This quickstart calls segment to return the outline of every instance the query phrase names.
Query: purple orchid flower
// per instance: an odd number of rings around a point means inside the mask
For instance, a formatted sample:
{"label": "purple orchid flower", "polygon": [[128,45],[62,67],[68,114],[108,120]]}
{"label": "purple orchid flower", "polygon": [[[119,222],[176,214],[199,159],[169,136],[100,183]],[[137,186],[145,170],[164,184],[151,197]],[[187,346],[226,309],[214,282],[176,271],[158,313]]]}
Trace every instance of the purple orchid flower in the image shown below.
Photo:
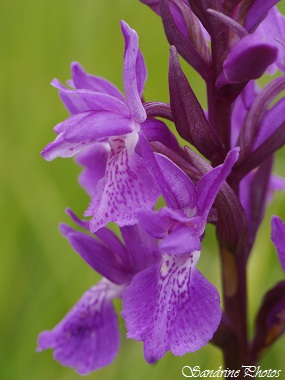
{"label": "purple orchid flower", "polygon": [[[150,170],[143,159],[146,144],[141,145],[141,140],[158,140],[166,145],[177,148],[177,141],[163,122],[152,118],[148,119],[141,98],[146,79],[147,73],[143,57],[138,46],[138,35],[122,20],[121,26],[125,42],[124,67],[123,72],[126,100],[117,88],[104,79],[92,76],[86,73],[78,63],[73,63],[71,68],[73,79],[72,84],[76,89],[69,89],[65,87],[56,80],[51,83],[57,88],[66,107],[72,115],[66,120],[55,127],[58,137],[43,150],[42,155],[47,160],[51,160],[57,157],[70,157],[84,150],[78,160],[87,167],[87,177],[89,172],[88,168],[92,166],[94,174],[81,182],[92,197],[91,202],[84,216],[92,216],[89,230],[93,232],[110,222],[116,222],[119,226],[132,225],[137,222],[136,215],[137,211],[146,208],[151,208],[155,203],[160,192],[159,187]],[[103,160],[97,160],[99,155],[104,156]]]}
{"label": "purple orchid flower", "polygon": [[204,175],[195,187],[187,175],[163,155],[157,157],[163,173],[176,198],[179,205],[179,209],[162,208],[158,212],[147,210],[141,211],[139,221],[149,234],[161,240],[159,247],[161,254],[161,261],[135,275],[123,296],[123,309],[122,314],[126,322],[129,338],[144,341],[145,358],[150,364],[159,359],[169,350],[176,355],[183,355],[188,352],[196,351],[209,341],[218,327],[221,319],[220,299],[217,289],[205,279],[196,267],[200,255],[202,238],[204,233],[208,215],[219,190],[232,168],[238,157],[238,149],[234,149],[228,155],[224,163]]}
{"label": "purple orchid flower", "polygon": [[[113,298],[120,298],[134,275],[152,265],[159,260],[159,253],[156,239],[150,236],[137,225],[120,229],[126,245],[121,242],[111,230],[104,228],[97,231],[98,239],[83,232],[76,231],[63,223],[60,227],[61,232],[69,241],[71,245],[93,269],[103,275],[103,279],[85,293],[79,301],[55,328],[50,331],[45,331],[40,334],[38,341],[38,352],[51,347],[54,351],[54,358],[63,365],[75,368],[78,373],[84,375],[111,363],[116,356],[120,345],[120,338],[116,313],[113,306]],[[87,229],[89,222],[81,221],[69,210],[68,212],[74,221],[82,227]]]}

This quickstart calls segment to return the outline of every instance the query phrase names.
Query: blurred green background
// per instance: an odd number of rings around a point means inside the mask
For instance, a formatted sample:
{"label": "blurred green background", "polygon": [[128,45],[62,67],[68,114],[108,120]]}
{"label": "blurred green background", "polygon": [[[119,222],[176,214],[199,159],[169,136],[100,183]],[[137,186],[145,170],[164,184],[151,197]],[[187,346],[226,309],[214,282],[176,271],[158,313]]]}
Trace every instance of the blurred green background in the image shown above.
{"label": "blurred green background", "polygon": [[[0,304],[0,380],[43,380],[48,379],[69,380],[81,378],[72,369],[62,367],[54,361],[50,350],[39,354],[35,353],[37,335],[43,330],[52,328],[66,313],[87,289],[98,280],[98,276],[72,251],[67,242],[58,232],[57,226],[61,221],[69,222],[63,210],[68,206],[81,215],[88,205],[88,198],[77,183],[78,167],[70,160],[59,159],[50,163],[45,162],[39,154],[43,147],[55,137],[52,127],[68,116],[58,97],[57,91],[48,84],[55,77],[63,82],[70,77],[69,65],[71,61],[80,61],[87,71],[107,78],[122,89],[121,73],[122,69],[123,45],[119,21],[124,18],[140,35],[140,46],[145,56],[149,72],[145,96],[147,100],[168,101],[167,84],[168,47],[159,18],[137,0],[73,0],[65,1],[47,0],[1,1],[0,11],[0,60],[1,64],[0,81],[0,124],[1,128],[0,151],[1,159],[0,192],[1,230]],[[199,365],[205,369],[214,369],[222,365],[222,357],[217,349],[209,345],[198,352],[181,358],[168,353],[157,365],[149,366],[143,359],[142,344],[125,339],[124,320],[120,319],[122,347],[118,356],[112,365],[88,376],[88,379],[120,380],[143,379],[182,379],[181,369],[185,365]],[[261,229],[249,266],[249,309],[251,326],[259,303],[265,291],[284,277],[269,237],[270,233],[270,214],[277,213],[285,219],[285,194],[276,194]],[[207,231],[202,258],[199,264],[200,270],[219,288],[219,264],[213,230],[210,226]],[[284,370],[284,338],[282,338],[264,358],[261,364],[264,369],[275,368]],[[204,87],[192,71],[187,69],[189,79],[204,106]],[[285,174],[284,151],[277,154],[276,172]]]}

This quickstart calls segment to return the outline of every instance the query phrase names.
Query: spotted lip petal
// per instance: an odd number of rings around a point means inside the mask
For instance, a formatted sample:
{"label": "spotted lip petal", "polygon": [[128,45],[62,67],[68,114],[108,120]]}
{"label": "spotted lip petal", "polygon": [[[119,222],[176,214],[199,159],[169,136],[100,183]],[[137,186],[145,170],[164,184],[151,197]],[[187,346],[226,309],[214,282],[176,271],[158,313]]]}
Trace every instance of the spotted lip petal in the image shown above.
{"label": "spotted lip petal", "polygon": [[152,208],[157,199],[159,192],[156,182],[147,169],[145,163],[142,159],[135,151],[137,136],[136,131],[124,137],[118,137],[110,140],[111,150],[108,160],[104,179],[99,181],[97,191],[90,204],[88,209],[85,213],[85,216],[92,216],[90,224],[91,232],[94,232],[111,221],[116,222],[119,226],[132,225],[137,222],[137,212],[142,209],[148,208]]}
{"label": "spotted lip petal", "polygon": [[120,288],[103,279],[102,281],[85,293],[79,301],[53,330],[43,332],[39,335],[37,351],[41,351],[51,347],[54,351],[54,358],[64,365],[74,368],[80,375],[85,375],[97,369],[110,364],[114,359],[117,354],[119,348],[120,340],[116,314],[112,304],[112,299],[122,293]]}
{"label": "spotted lip petal", "polygon": [[149,363],[153,363],[165,354],[167,350],[171,350],[175,355],[181,355],[198,350],[211,339],[219,324],[221,317],[220,302],[217,290],[194,268],[199,257],[199,251],[184,255],[162,255],[161,263],[153,266],[138,274],[134,277],[131,284],[125,291],[123,297],[123,309],[122,314],[126,322],[129,338],[144,341],[145,358]]}

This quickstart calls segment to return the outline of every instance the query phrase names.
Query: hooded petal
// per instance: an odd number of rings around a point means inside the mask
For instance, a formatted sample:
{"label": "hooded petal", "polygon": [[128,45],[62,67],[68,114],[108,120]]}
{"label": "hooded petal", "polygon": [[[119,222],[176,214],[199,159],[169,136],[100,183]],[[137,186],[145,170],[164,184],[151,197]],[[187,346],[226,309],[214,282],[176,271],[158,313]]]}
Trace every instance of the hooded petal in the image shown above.
{"label": "hooded petal", "polygon": [[199,236],[195,232],[195,231],[192,227],[185,225],[178,225],[170,234],[163,238],[160,244],[160,250],[164,253],[168,255],[179,255],[184,254],[190,251],[192,252],[197,251],[201,251],[201,242]]}
{"label": "hooded petal", "polygon": [[[51,83],[54,87],[59,89],[61,96],[64,94],[70,98],[68,99],[76,98],[80,98],[85,100],[85,105],[88,106],[88,110],[104,110],[109,111],[120,114],[126,117],[130,117],[130,113],[128,108],[125,102],[115,97],[105,93],[97,92],[87,89],[79,89],[75,90],[66,88],[55,78]],[[86,111],[82,109],[80,112]],[[76,104],[76,99],[73,103]]]}
{"label": "hooded petal", "polygon": [[193,214],[195,206],[197,200],[197,196],[195,187],[193,183],[187,175],[175,164],[171,160],[165,156],[160,154],[156,154],[156,159],[159,165],[166,183],[175,198],[179,208],[184,211],[188,215]]}
{"label": "hooded petal", "polygon": [[278,54],[278,50],[273,42],[266,40],[261,40],[259,35],[252,34],[243,38],[233,45],[228,55],[223,64],[223,70],[217,80],[216,85],[219,87],[228,84],[234,84],[246,82],[250,80],[260,78],[270,64],[272,64],[276,59]]}
{"label": "hooded petal", "polygon": [[125,320],[128,332],[127,337],[144,341],[145,358],[149,363],[153,363],[164,355],[168,349],[175,355],[183,355],[197,350],[206,344],[212,337],[220,322],[221,315],[219,295],[216,289],[194,268],[199,257],[199,251],[184,255],[163,255],[161,265],[155,265],[135,276],[130,285],[125,291],[123,297],[123,309],[122,314]]}
{"label": "hooded petal", "polygon": [[63,236],[67,238],[70,244],[74,249],[92,269],[99,273],[106,278],[116,284],[123,284],[129,282],[129,275],[121,258],[116,252],[111,250],[93,237],[86,234],[86,233],[77,231],[64,224],[60,224],[60,230]]}
{"label": "hooded petal", "polygon": [[148,141],[158,141],[162,143],[166,146],[176,151],[179,147],[178,141],[174,135],[166,125],[166,124],[159,120],[157,120],[153,118],[149,118],[146,120],[141,125],[141,129]]}
{"label": "hooded petal", "polygon": [[138,213],[138,217],[140,225],[152,236],[158,239],[166,237],[173,227],[177,224],[184,223],[184,224],[188,223],[188,226],[192,222],[192,218],[187,217],[181,210],[174,210],[165,207],[160,209],[156,212],[152,210],[144,210]]}
{"label": "hooded petal", "polygon": [[272,231],[271,238],[276,248],[281,265],[284,272],[285,272],[285,247],[284,243],[285,239],[285,226],[283,222],[279,217],[275,216],[273,216],[271,223]]}
{"label": "hooded petal", "polygon": [[103,78],[96,76],[91,75],[85,72],[81,65],[77,62],[73,62],[71,65],[71,69],[73,81],[75,88],[80,89],[85,89],[93,91],[110,95],[119,99],[124,102],[124,98],[121,92],[110,82]]}
{"label": "hooded petal", "polygon": [[74,368],[79,374],[83,375],[110,364],[114,359],[118,351],[120,342],[117,319],[112,303],[112,298],[121,294],[121,289],[105,280],[102,281],[85,293],[79,301],[56,327],[50,331],[45,331],[40,334],[38,340],[38,347],[37,351],[41,351],[51,347],[54,351],[54,358],[64,365]]}
{"label": "hooded petal", "polygon": [[160,261],[160,252],[158,246],[158,240],[154,238],[150,235],[138,224],[135,225],[122,227],[120,230],[128,252],[129,265],[133,274],[135,274],[147,268],[156,263]]}
{"label": "hooded petal", "polygon": [[131,114],[135,121],[142,122],[146,120],[146,112],[142,104],[141,99],[141,95],[144,85],[146,78],[146,70],[142,55],[139,50],[138,43],[138,36],[136,32],[128,26],[128,24],[121,20],[121,26],[125,42],[124,65],[123,73],[125,93],[126,95],[127,103],[130,109]]}
{"label": "hooded petal", "polygon": [[124,135],[124,134],[132,132],[132,125],[130,119],[115,113],[106,111],[96,112],[90,111],[71,116],[61,124],[62,129],[66,131],[64,136],[65,140],[72,143],[85,141],[89,139],[97,140],[101,140],[107,137],[112,136]]}
{"label": "hooded petal", "polygon": [[90,222],[90,229],[93,232],[112,221],[117,223],[119,226],[132,225],[137,222],[137,211],[147,208],[152,208],[156,201],[159,193],[155,180],[148,171],[145,163],[139,155],[135,153],[135,148],[137,140],[137,133],[135,132],[124,137],[118,137],[109,140],[111,147],[111,151],[108,160],[104,179],[99,182],[100,187],[91,202],[88,209],[85,214],[87,216],[93,216]]}
{"label": "hooded petal", "polygon": [[197,192],[196,215],[202,217],[203,223],[200,230],[204,230],[207,218],[211,208],[220,189],[226,179],[230,173],[234,165],[238,158],[239,154],[239,148],[235,148],[229,152],[223,164],[216,167],[204,175],[198,183],[196,187]]}

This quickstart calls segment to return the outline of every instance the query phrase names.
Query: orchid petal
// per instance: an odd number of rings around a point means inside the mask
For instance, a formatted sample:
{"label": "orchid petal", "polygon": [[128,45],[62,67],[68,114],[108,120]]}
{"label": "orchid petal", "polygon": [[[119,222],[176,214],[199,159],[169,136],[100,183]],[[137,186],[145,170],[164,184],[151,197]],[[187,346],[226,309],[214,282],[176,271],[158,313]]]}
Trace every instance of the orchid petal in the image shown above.
{"label": "orchid petal", "polygon": [[73,248],[83,259],[90,267],[115,284],[122,284],[128,282],[128,273],[126,272],[124,264],[118,255],[113,252],[100,242],[94,238],[85,233],[74,230],[70,227],[61,223],[60,228],[61,233],[66,237]]}
{"label": "orchid petal", "polygon": [[203,216],[203,226],[201,226],[201,230],[205,230],[204,229],[208,215],[211,208],[220,189],[227,177],[230,173],[234,165],[238,158],[239,154],[239,148],[235,148],[229,152],[226,158],[224,163],[216,167],[203,176],[196,186],[197,194],[197,205],[196,203],[197,210],[196,215]]}
{"label": "orchid petal", "polygon": [[156,153],[156,159],[161,169],[164,178],[175,198],[180,209],[181,209],[187,214],[192,214],[195,207],[196,201],[197,196],[195,187],[193,183],[187,175],[175,164],[169,159],[165,156]]}
{"label": "orchid petal", "polygon": [[281,0],[254,0],[251,7],[247,15],[246,21],[245,23],[245,27],[248,31],[252,32],[256,27],[266,16],[269,10]]}
{"label": "orchid petal", "polygon": [[[86,104],[89,108],[89,110],[104,110],[120,114],[126,117],[130,117],[130,112],[125,102],[115,97],[105,93],[97,92],[90,90],[82,89],[74,90],[63,87],[60,82],[55,79],[51,83],[52,85],[60,90],[61,97],[64,95],[70,99],[74,98],[75,99],[81,98],[84,99]],[[72,103],[76,104],[76,100]],[[82,112],[86,110],[79,110]]]}
{"label": "orchid petal", "polygon": [[112,305],[112,298],[121,292],[119,288],[105,280],[102,281],[85,293],[79,301],[56,327],[50,331],[45,331],[41,333],[38,339],[38,352],[50,348],[54,349],[54,358],[62,364],[76,369],[79,374],[83,375],[109,364],[113,361],[118,351],[120,342],[119,333],[115,311]]}
{"label": "orchid petal", "polygon": [[75,115],[73,115],[67,119],[62,124],[62,128],[66,130],[64,137],[66,141],[74,143],[75,142],[82,142],[90,139],[94,140],[100,140],[110,136],[123,135],[132,132],[132,127],[130,119],[115,113],[105,111],[95,112],[90,111]]}
{"label": "orchid petal", "polygon": [[206,280],[195,267],[197,261],[199,257],[199,252],[195,252],[185,255],[163,255],[161,265],[155,265],[136,275],[129,286],[125,291],[123,297],[123,308],[122,315],[125,319],[128,332],[127,337],[144,341],[145,358],[149,363],[153,363],[164,355],[168,349],[175,355],[183,355],[197,350],[206,344],[212,337],[220,322],[221,315],[219,295],[215,287]]}
{"label": "orchid petal", "polygon": [[86,73],[82,67],[78,62],[73,62],[71,65],[71,70],[74,84],[77,89],[85,89],[97,92],[108,94],[119,99],[124,102],[124,98],[121,92],[110,82],[103,78],[96,76],[91,75]]}
{"label": "orchid petal", "polygon": [[73,156],[79,152],[84,148],[91,146],[91,145],[95,143],[91,140],[84,141],[76,143],[72,143],[65,141],[64,137],[64,133],[60,133],[54,141],[50,143],[45,147],[41,153],[45,160],[50,161],[58,157],[67,158],[73,157]]}
{"label": "orchid petal", "polygon": [[158,248],[158,241],[146,232],[140,225],[137,224],[132,226],[126,226],[121,228],[121,233],[126,247],[128,252],[129,262],[130,267],[133,274],[135,274],[145,269],[158,262],[161,256],[160,252]]}
{"label": "orchid petal", "polygon": [[111,221],[116,222],[119,226],[132,225],[137,222],[137,212],[142,209],[148,208],[152,208],[156,201],[159,194],[156,182],[148,171],[144,161],[135,152],[137,137],[136,131],[124,137],[119,137],[110,139],[111,151],[109,156],[104,180],[99,181],[100,187],[91,202],[88,209],[85,213],[86,216],[93,216],[90,222],[91,232],[94,232]]}
{"label": "orchid petal", "polygon": [[99,180],[103,178],[105,174],[106,166],[110,149],[108,145],[104,143],[94,143],[91,147],[79,153],[76,158],[77,163],[85,168],[83,172],[79,175],[79,182],[81,186],[85,189],[90,196],[92,196]]}
{"label": "orchid petal", "polygon": [[223,70],[221,74],[217,79],[216,86],[220,87],[229,84],[234,84],[246,82],[250,80],[260,78],[270,64],[272,64],[277,58],[278,51],[273,42],[272,43],[266,40],[261,40],[259,36],[252,34],[243,38],[233,45],[223,64]]}
{"label": "orchid petal", "polygon": [[166,125],[166,124],[159,120],[158,120],[151,118],[146,119],[141,125],[141,129],[148,141],[158,141],[162,143],[166,146],[176,151],[179,147],[178,141],[174,135]]}
{"label": "orchid petal", "polygon": [[201,242],[199,237],[194,231],[193,227],[185,225],[178,225],[170,234],[163,238],[160,244],[160,249],[164,254],[171,255],[179,255],[191,252],[197,251],[201,251]]}
{"label": "orchid petal", "polygon": [[[144,78],[143,78],[146,74],[141,53],[139,53],[138,42],[138,36],[136,32],[128,26],[129,25],[122,20],[121,26],[125,42],[124,65],[123,73],[124,81],[124,85],[127,102],[130,109],[131,114],[135,121],[139,123],[146,120],[146,112],[142,104],[140,95],[142,83],[144,83]],[[138,89],[138,83],[141,86]]]}

